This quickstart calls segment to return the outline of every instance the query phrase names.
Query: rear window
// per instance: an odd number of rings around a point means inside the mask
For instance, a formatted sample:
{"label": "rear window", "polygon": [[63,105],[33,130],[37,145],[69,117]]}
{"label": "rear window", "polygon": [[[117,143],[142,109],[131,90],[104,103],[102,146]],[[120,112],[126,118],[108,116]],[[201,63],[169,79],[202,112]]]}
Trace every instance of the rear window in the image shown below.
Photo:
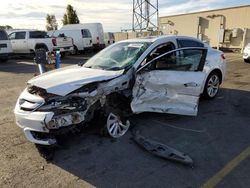
{"label": "rear window", "polygon": [[178,39],[178,43],[181,48],[188,47],[204,47],[204,44],[200,42],[194,40],[184,39]]}
{"label": "rear window", "polygon": [[109,37],[110,39],[114,39],[114,34],[113,33],[109,33]]}
{"label": "rear window", "polygon": [[89,30],[85,29],[83,29],[81,30],[82,34],[82,37],[85,38],[91,38],[91,34]]}
{"label": "rear window", "polygon": [[0,40],[8,40],[8,39],[7,35],[5,31],[0,31]]}
{"label": "rear window", "polygon": [[31,32],[30,33],[30,38],[34,39],[37,38],[48,38],[48,36],[46,32],[40,31],[33,31]]}

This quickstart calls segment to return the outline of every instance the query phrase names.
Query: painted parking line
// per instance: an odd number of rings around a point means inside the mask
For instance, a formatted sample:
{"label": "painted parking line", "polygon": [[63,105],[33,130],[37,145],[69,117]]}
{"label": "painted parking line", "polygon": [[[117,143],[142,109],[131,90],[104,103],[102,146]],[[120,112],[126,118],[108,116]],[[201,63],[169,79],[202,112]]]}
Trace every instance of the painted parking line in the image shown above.
{"label": "painted parking line", "polygon": [[250,146],[243,151],[241,153],[228,163],[218,172],[204,184],[200,187],[203,188],[212,188],[214,187],[223,180],[224,177],[226,176],[233,170],[244,160],[250,156]]}
{"label": "painted parking line", "polygon": [[17,64],[21,64],[32,65],[37,65],[33,62],[17,62]]}

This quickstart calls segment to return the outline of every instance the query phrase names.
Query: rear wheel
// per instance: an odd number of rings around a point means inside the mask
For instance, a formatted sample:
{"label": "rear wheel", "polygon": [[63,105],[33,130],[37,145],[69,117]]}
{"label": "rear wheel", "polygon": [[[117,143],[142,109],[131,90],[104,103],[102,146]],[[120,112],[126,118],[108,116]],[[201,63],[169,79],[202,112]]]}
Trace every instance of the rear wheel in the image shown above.
{"label": "rear wheel", "polygon": [[6,63],[8,60],[8,58],[3,58],[5,59],[0,59],[1,64],[2,63]]}
{"label": "rear wheel", "polygon": [[79,53],[78,49],[74,44],[74,48],[72,52],[73,55],[77,55]]}
{"label": "rear wheel", "polygon": [[212,72],[208,77],[206,81],[206,82],[203,93],[204,98],[209,99],[213,99],[217,94],[218,93],[221,80],[219,79],[221,79],[218,73],[216,72]]}
{"label": "rear wheel", "polygon": [[61,58],[64,58],[66,54],[65,52],[61,52],[60,55]]}

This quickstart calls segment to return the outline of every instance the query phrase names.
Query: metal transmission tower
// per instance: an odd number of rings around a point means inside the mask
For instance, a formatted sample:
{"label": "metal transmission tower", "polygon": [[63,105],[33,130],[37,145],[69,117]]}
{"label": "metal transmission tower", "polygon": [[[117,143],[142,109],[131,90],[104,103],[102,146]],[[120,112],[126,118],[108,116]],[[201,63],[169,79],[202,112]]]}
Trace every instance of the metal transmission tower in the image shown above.
{"label": "metal transmission tower", "polygon": [[158,0],[133,0],[133,25],[132,30],[134,31],[138,31],[142,32],[144,30],[149,30],[158,29],[158,20],[159,16],[158,5]]}

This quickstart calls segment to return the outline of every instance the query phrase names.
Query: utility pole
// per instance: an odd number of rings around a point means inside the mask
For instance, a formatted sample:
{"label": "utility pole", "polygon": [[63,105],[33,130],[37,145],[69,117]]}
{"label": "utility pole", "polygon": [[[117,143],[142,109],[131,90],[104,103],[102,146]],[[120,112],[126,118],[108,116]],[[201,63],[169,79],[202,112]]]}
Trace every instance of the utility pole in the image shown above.
{"label": "utility pole", "polygon": [[132,30],[134,31],[138,31],[140,32],[145,31],[149,31],[158,30],[159,26],[159,17],[158,0],[133,0],[133,16],[132,25],[133,23]]}

